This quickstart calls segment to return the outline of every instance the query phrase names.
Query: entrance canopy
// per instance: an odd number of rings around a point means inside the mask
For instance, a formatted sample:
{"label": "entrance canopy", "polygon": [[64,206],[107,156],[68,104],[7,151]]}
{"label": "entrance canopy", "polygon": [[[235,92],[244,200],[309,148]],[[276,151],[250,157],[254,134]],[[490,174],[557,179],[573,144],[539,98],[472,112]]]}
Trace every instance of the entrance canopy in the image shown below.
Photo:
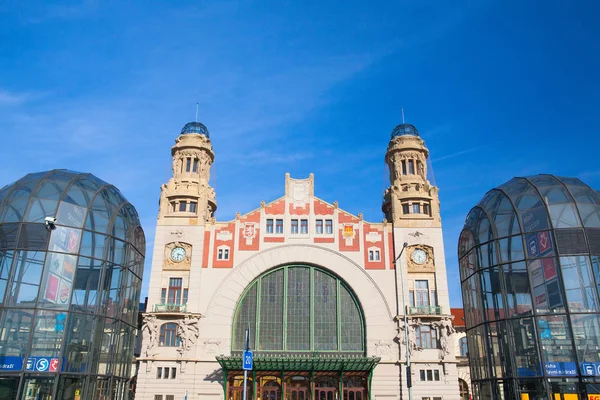
{"label": "entrance canopy", "polygon": [[[254,369],[260,371],[372,371],[381,359],[378,357],[372,357],[333,355],[315,356],[293,355],[288,355],[270,356],[257,354],[254,358]],[[216,358],[224,371],[238,371],[242,369],[242,355],[234,355],[232,356],[217,356]]]}

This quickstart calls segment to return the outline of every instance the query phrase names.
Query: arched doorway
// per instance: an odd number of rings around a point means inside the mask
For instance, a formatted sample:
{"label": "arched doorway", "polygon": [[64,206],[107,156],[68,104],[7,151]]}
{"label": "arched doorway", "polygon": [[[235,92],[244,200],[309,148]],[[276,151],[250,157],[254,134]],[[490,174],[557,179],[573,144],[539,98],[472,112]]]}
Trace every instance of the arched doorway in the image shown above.
{"label": "arched doorway", "polygon": [[368,400],[367,381],[365,377],[359,376],[352,376],[354,377],[349,377],[343,380],[343,400]]}
{"label": "arched doorway", "polygon": [[314,400],[338,400],[339,381],[332,377],[323,377],[316,380],[315,384],[314,395]]}
{"label": "arched doorway", "polygon": [[469,386],[468,385],[465,380],[458,378],[459,384],[459,391],[461,400],[470,400]]}
{"label": "arched doorway", "polygon": [[310,399],[310,379],[306,376],[299,376],[298,375],[287,378],[286,383],[286,399],[291,400],[306,400]]}

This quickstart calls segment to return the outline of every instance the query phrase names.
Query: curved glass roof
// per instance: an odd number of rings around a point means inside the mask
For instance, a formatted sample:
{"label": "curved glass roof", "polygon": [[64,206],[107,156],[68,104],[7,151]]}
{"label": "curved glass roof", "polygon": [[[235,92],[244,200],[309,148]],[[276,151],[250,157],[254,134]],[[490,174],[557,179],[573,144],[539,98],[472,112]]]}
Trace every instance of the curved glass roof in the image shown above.
{"label": "curved glass roof", "polygon": [[391,138],[393,138],[397,136],[403,136],[407,135],[412,136],[419,136],[417,128],[414,125],[410,124],[406,124],[402,123],[404,124],[397,125],[394,129],[391,134]]}
{"label": "curved glass roof", "polygon": [[25,222],[44,223],[46,217],[55,217],[57,225],[76,227],[112,236],[130,242],[143,256],[145,252],[145,238],[137,212],[116,187],[88,173],[81,173],[63,169],[29,174],[10,185],[0,189],[0,224]]}
{"label": "curved glass roof", "polygon": [[189,122],[182,128],[181,132],[182,136],[184,134],[199,134],[204,135],[209,138],[210,137],[209,132],[206,126],[203,124],[199,122]]}
{"label": "curved glass roof", "polygon": [[490,190],[476,206],[468,214],[460,237],[458,253],[460,259],[475,246],[489,241],[523,233],[533,232],[548,229],[581,228],[600,228],[600,194],[576,178],[557,177],[552,175],[538,175],[527,177],[516,177],[494,189]]}

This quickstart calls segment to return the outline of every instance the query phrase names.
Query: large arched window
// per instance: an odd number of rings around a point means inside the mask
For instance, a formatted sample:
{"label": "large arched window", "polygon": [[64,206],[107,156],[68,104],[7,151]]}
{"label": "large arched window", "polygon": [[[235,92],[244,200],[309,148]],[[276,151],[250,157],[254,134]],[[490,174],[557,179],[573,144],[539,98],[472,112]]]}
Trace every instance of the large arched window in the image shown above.
{"label": "large arched window", "polygon": [[176,347],[180,346],[180,339],[177,335],[177,325],[174,323],[166,323],[161,326],[160,330],[159,345],[167,347]]}
{"label": "large arched window", "polygon": [[251,283],[238,303],[233,326],[233,350],[243,350],[245,346],[245,329],[250,327],[250,346],[257,351],[289,351],[293,352],[312,351],[334,351],[364,353],[364,325],[362,312],[356,299],[345,283],[333,275],[319,268],[311,266],[285,266],[266,272]]}

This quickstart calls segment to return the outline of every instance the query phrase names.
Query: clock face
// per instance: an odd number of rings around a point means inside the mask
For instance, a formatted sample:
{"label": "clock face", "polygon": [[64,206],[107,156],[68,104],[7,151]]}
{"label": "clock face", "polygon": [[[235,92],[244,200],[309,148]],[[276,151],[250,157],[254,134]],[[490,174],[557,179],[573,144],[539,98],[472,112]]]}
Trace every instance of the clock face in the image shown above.
{"label": "clock face", "polygon": [[412,258],[415,263],[420,264],[424,264],[427,260],[427,254],[424,250],[418,249],[417,249],[413,251]]}
{"label": "clock face", "polygon": [[181,247],[175,247],[171,252],[171,259],[176,262],[179,262],[185,259],[186,253],[185,249]]}

